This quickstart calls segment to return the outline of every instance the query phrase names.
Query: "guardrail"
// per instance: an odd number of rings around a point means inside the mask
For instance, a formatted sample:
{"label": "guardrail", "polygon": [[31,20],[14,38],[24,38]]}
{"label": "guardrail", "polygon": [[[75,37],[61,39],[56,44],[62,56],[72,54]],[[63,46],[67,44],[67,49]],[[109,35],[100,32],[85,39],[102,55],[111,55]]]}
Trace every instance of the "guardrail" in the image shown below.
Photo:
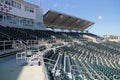
{"label": "guardrail", "polygon": [[7,49],[11,49],[12,47],[13,42],[8,40],[9,41],[6,40],[4,41],[0,41],[0,50],[4,50],[5,51]]}

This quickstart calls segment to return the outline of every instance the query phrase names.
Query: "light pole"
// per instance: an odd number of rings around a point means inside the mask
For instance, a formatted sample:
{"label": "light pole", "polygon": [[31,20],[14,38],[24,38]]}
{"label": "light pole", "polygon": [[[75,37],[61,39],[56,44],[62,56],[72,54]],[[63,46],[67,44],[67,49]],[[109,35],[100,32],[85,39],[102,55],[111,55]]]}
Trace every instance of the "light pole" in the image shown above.
{"label": "light pole", "polygon": [[39,0],[39,6],[42,6],[42,0]]}

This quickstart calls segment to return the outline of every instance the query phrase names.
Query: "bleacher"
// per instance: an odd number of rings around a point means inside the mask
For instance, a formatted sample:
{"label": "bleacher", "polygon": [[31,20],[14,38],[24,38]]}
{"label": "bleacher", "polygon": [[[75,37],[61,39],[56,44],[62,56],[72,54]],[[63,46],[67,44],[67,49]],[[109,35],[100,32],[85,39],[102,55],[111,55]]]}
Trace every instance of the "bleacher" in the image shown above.
{"label": "bleacher", "polygon": [[[61,47],[63,55],[62,54],[60,58],[63,60],[60,60],[59,65],[56,65],[60,67],[58,68],[56,68],[63,72],[62,74],[66,73],[67,77],[69,77],[69,79],[66,80],[81,80],[83,79],[92,80],[96,79],[105,80],[112,80],[116,79],[119,80],[120,78],[119,66],[120,66],[116,60],[113,59],[115,58],[109,58],[109,55],[107,55],[109,50],[105,53],[104,52],[106,48],[100,44],[91,42],[85,42],[81,44],[78,44],[74,43],[74,45]],[[73,77],[71,78],[69,75],[69,73],[71,73]],[[63,68],[63,70],[60,69],[61,65]],[[71,66],[72,70],[73,71],[69,70]],[[107,48],[109,49],[109,47]],[[110,52],[109,54],[111,54]],[[67,79],[63,78],[65,79],[65,80]]]}
{"label": "bleacher", "polygon": [[103,38],[97,35],[90,33],[86,32],[88,33],[84,33],[82,34],[90,36],[101,39],[102,41],[103,39]]}
{"label": "bleacher", "polygon": [[[81,35],[83,35],[83,33],[79,33],[71,32],[70,33],[66,32],[58,32],[38,30],[22,29],[18,28],[6,27],[0,26],[0,50],[8,49],[12,49],[13,43],[13,41],[9,41],[12,40],[25,41],[29,40],[31,42],[27,42],[33,44],[32,40],[40,40],[44,42],[46,41],[47,42],[52,45],[51,48],[55,48],[55,50],[51,50],[47,51],[44,55],[44,63],[46,67],[48,76],[50,80],[86,80],[84,79],[91,80],[97,79],[100,80],[119,80],[120,78],[120,66],[119,61],[120,53],[119,46],[120,48],[120,43],[115,42],[111,42],[109,41],[97,43],[89,41]],[[61,40],[61,43],[57,43],[56,40]],[[5,40],[9,40],[8,41],[5,42]],[[65,44],[64,45],[65,42],[69,42]],[[76,40],[77,40],[77,42],[73,41]],[[37,42],[34,43],[38,44]]]}
{"label": "bleacher", "polygon": [[39,38],[51,37],[50,36],[50,35],[43,31],[39,30],[23,29],[19,28],[8,27],[4,27],[0,26],[0,32],[10,37],[11,40],[25,40],[23,41],[28,40],[35,40]]}
{"label": "bleacher", "polygon": [[36,38],[32,35],[28,34],[20,29],[9,27],[2,27],[1,25],[0,30],[0,32],[9,36],[10,38],[10,40],[22,40],[33,39]]}

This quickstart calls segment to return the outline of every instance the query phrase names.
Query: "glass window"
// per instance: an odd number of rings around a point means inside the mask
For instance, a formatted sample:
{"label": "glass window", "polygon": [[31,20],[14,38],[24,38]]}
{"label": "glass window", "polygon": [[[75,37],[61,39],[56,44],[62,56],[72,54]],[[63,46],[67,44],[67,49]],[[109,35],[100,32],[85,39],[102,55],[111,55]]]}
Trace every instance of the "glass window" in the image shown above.
{"label": "glass window", "polygon": [[21,9],[21,4],[20,3],[16,3],[16,8]]}
{"label": "glass window", "polygon": [[14,1],[11,1],[11,6],[15,7],[14,6]]}
{"label": "glass window", "polygon": [[38,26],[42,25],[42,22],[38,22],[37,24]]}
{"label": "glass window", "polygon": [[0,0],[0,2],[4,3],[4,0]]}
{"label": "glass window", "polygon": [[11,1],[10,3],[12,4],[10,5],[16,8],[21,9],[21,4],[15,1]]}
{"label": "glass window", "polygon": [[1,15],[0,13],[0,21],[2,21],[3,17],[2,13]]}
{"label": "glass window", "polygon": [[10,0],[5,0],[5,4],[10,5]]}
{"label": "glass window", "polygon": [[34,8],[30,8],[32,7],[25,6],[25,11],[29,12],[34,13]]}

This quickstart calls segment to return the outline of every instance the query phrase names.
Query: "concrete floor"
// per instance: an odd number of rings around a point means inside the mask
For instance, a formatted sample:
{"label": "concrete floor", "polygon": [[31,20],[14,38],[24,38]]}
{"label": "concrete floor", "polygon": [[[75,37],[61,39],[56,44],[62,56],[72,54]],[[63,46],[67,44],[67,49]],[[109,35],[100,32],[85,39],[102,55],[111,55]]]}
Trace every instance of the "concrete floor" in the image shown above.
{"label": "concrete floor", "polygon": [[0,80],[47,80],[45,77],[44,72],[42,66],[31,66],[17,67],[10,67],[6,66],[8,67],[2,67],[4,66],[1,67],[0,65]]}
{"label": "concrete floor", "polygon": [[16,63],[16,57],[14,54],[13,56],[2,58],[0,58],[0,80],[47,80],[47,78],[45,78],[45,74],[44,71],[45,71],[43,67],[41,66],[17,66]]}
{"label": "concrete floor", "polygon": [[0,66],[16,66],[16,55],[13,55],[8,57],[2,58],[0,58]]}

